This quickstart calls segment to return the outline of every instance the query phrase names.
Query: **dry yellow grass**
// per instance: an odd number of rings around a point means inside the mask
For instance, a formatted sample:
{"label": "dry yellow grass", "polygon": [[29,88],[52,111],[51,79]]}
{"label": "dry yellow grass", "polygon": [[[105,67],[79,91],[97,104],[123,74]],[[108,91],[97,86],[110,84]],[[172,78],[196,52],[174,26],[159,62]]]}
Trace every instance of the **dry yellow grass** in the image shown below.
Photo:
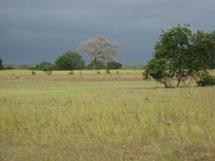
{"label": "dry yellow grass", "polygon": [[[0,73],[0,161],[7,161],[79,161],[156,161],[183,161],[187,160],[192,161],[215,161],[215,88],[200,88],[196,87],[164,89],[161,84],[151,81],[55,81],[48,79],[11,79],[9,74]],[[131,76],[141,75],[141,71],[135,71]],[[24,77],[21,73],[16,72],[17,76]],[[26,77],[32,77],[31,74],[26,73]],[[63,73],[59,73],[58,77],[63,76]]]}

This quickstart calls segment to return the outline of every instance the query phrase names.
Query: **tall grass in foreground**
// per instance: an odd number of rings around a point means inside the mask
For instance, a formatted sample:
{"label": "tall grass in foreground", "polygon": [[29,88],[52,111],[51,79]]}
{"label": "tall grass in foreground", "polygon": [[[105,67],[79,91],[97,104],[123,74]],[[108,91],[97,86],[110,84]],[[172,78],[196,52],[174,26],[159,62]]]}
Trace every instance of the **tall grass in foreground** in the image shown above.
{"label": "tall grass in foreground", "polygon": [[0,80],[0,161],[82,161],[179,161],[213,161],[215,157],[215,88],[183,88],[173,89],[153,88],[161,85],[153,82],[98,82],[38,81],[34,81]]}

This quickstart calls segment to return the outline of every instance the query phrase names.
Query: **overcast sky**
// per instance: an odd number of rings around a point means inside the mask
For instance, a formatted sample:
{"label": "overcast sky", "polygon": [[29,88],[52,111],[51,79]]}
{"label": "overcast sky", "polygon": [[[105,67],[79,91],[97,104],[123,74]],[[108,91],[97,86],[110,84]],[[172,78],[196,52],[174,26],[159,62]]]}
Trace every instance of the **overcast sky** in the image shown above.
{"label": "overcast sky", "polygon": [[153,50],[153,46],[158,39],[162,30],[178,24],[190,24],[194,30],[200,29],[206,31],[210,31],[215,30],[215,0],[0,0],[0,56],[6,64],[17,63],[24,63],[26,64],[37,63],[44,60],[53,61],[60,55],[69,50],[78,50],[81,42],[99,35],[107,36],[111,40],[119,45],[118,60],[127,64],[142,64],[151,58]]}

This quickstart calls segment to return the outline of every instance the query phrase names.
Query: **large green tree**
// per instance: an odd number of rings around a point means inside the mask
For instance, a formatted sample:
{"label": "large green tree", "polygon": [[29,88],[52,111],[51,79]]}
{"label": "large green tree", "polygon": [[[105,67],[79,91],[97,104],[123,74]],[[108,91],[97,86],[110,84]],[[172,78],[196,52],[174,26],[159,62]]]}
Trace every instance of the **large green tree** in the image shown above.
{"label": "large green tree", "polygon": [[169,29],[161,34],[160,39],[155,46],[155,51],[154,56],[151,61],[147,64],[145,68],[145,72],[146,76],[151,76],[156,80],[162,82],[168,88],[167,80],[177,80],[177,86],[179,86],[183,78],[193,77],[194,76],[199,75],[199,73],[205,73],[209,66],[211,62],[212,52],[215,46],[213,41],[209,34],[199,31],[193,34],[189,26],[185,25],[179,25]]}
{"label": "large green tree", "polygon": [[82,61],[82,58],[79,53],[75,52],[68,51],[70,52],[67,52],[58,58],[55,63],[56,65],[56,69],[61,70],[76,70],[83,69],[85,67],[85,63],[83,59]]}

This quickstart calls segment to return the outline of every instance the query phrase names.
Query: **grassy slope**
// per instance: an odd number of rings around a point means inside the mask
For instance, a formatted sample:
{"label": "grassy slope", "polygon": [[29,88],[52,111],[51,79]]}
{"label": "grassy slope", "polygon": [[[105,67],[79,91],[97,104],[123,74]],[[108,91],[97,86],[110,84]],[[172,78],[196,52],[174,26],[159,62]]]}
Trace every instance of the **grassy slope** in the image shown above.
{"label": "grassy slope", "polygon": [[[113,81],[106,81],[92,82],[36,80],[10,80],[0,79],[0,161],[30,161],[48,161],[61,161],[81,160],[88,161],[123,161],[127,160],[138,161],[166,161],[203,160],[215,160],[215,88],[191,88],[163,89],[161,85],[154,82],[138,81],[125,81],[121,82]],[[2,79],[4,74],[0,74]]]}

